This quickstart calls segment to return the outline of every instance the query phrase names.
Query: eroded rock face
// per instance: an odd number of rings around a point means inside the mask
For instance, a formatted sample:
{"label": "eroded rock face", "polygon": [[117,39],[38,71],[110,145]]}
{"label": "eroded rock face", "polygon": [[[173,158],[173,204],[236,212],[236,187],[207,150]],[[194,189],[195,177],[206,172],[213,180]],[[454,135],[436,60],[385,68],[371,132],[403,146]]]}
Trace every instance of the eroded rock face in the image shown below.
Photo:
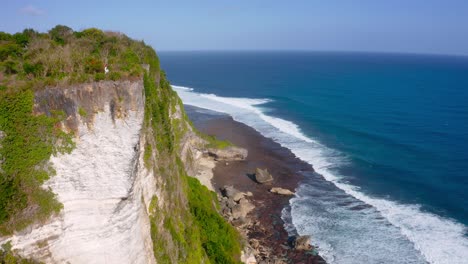
{"label": "eroded rock face", "polygon": [[129,115],[131,111],[141,110],[144,104],[143,91],[143,85],[142,81],[137,81],[133,82],[127,81],[102,81],[91,83],[74,85],[66,88],[60,87],[55,87],[42,90],[35,93],[34,113],[41,114],[52,115],[52,111],[63,111],[66,116],[66,120],[62,124],[65,129],[76,131],[81,124],[84,123],[91,128],[94,123],[94,118],[99,113],[108,110],[112,120],[121,119],[125,119]]}
{"label": "eroded rock face", "polygon": [[[46,90],[39,92],[35,109],[36,113],[48,113],[52,110],[63,110],[67,115],[67,120],[63,126],[76,132],[76,147],[71,154],[60,155],[50,158],[57,173],[45,185],[45,189],[50,187],[64,207],[59,216],[40,226],[35,226],[9,237],[0,238],[0,245],[10,240],[13,247],[20,255],[49,263],[155,263],[152,248],[147,207],[155,190],[154,176],[145,169],[143,158],[143,151],[140,147],[144,142],[140,132],[144,116],[143,97],[143,87],[141,82],[105,82],[96,84],[82,85],[65,89]],[[86,108],[87,116],[79,116],[78,107]]]}
{"label": "eroded rock face", "polygon": [[261,184],[273,181],[273,177],[271,175],[268,171],[267,169],[263,169],[257,168],[254,176],[256,181]]}

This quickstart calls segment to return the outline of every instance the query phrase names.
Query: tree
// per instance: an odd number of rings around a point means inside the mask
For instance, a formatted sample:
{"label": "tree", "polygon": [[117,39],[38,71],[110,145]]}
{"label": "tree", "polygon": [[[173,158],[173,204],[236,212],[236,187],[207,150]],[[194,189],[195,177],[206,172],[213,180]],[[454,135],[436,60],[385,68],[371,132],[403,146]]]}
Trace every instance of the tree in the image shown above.
{"label": "tree", "polygon": [[69,37],[73,35],[73,29],[70,28],[70,27],[62,25],[58,25],[48,31],[52,39],[53,40],[59,44],[64,45]]}

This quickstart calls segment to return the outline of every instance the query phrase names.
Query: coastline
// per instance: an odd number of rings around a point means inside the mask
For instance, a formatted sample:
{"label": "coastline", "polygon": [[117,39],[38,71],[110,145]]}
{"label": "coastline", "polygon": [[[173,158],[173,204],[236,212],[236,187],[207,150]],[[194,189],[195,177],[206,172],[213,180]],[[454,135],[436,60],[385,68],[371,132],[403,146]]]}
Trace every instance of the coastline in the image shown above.
{"label": "coastline", "polygon": [[[291,248],[288,242],[289,236],[285,229],[282,217],[282,210],[289,205],[289,201],[292,196],[279,195],[269,192],[272,187],[279,187],[294,191],[303,178],[301,172],[313,172],[312,166],[300,160],[288,149],[281,146],[272,140],[263,136],[251,127],[236,121],[227,115],[212,115],[198,111],[193,106],[186,106],[186,110],[197,129],[204,133],[215,136],[220,139],[230,141],[235,145],[249,150],[246,160],[240,161],[217,162],[213,172],[212,184],[215,190],[219,193],[224,186],[232,186],[241,192],[254,194],[249,198],[255,207],[248,216],[252,224],[248,225],[244,230],[252,247],[252,241],[257,244],[256,255],[258,263],[326,263],[321,257],[309,251],[302,251]],[[258,184],[248,176],[255,172],[256,168],[267,168],[273,177],[273,181],[265,184]]]}

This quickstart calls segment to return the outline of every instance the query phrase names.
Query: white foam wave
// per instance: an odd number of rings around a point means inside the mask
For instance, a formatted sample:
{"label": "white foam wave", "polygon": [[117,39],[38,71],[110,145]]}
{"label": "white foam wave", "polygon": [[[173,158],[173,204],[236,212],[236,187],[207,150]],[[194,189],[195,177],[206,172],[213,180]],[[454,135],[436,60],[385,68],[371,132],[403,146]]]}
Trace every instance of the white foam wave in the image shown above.
{"label": "white foam wave", "polygon": [[178,86],[172,85],[172,88],[175,90],[191,91],[193,91],[193,88],[181,86]]}
{"label": "white foam wave", "polygon": [[[417,205],[406,205],[383,199],[371,197],[359,191],[359,188],[340,181],[340,177],[331,169],[338,163],[346,162],[345,158],[339,153],[324,146],[318,142],[306,136],[295,123],[279,118],[266,115],[261,105],[268,103],[270,99],[258,99],[223,97],[212,94],[195,93],[192,88],[173,86],[185,104],[191,105],[229,114],[237,121],[244,123],[252,127],[265,136],[271,138],[283,146],[288,148],[297,156],[303,160],[312,164],[315,170],[336,186],[350,195],[374,207],[387,221],[400,230],[401,234],[407,238],[428,262],[436,264],[451,263],[449,264],[467,263],[468,257],[468,239],[463,235],[467,232],[465,226],[449,219],[442,218],[436,215],[421,211]],[[333,250],[329,247],[320,253],[328,260],[333,263],[334,256],[332,252],[323,252]],[[299,233],[307,234],[307,229],[296,227]],[[300,219],[292,212],[293,222]]]}

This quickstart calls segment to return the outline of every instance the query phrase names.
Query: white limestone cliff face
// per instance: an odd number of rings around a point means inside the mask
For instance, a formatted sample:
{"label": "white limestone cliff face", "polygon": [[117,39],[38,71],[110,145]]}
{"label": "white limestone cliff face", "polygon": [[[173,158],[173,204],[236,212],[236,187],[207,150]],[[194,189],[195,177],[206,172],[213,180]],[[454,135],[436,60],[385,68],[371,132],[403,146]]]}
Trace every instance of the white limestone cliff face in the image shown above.
{"label": "white limestone cliff face", "polygon": [[[126,81],[117,82],[107,81],[90,84],[83,84],[65,88],[50,88],[36,93],[34,111],[38,114],[51,114],[53,110],[62,110],[67,118],[62,123],[62,128],[67,131],[75,131],[76,148],[69,154],[61,154],[51,157],[50,161],[56,173],[43,187],[52,189],[64,207],[58,216],[51,217],[47,223],[36,224],[9,237],[0,237],[0,245],[10,241],[13,250],[22,257],[31,258],[47,263],[67,263],[71,264],[94,263],[155,263],[148,211],[153,197],[157,197],[159,207],[164,208],[170,198],[163,178],[156,172],[147,169],[144,160],[145,139],[153,132],[143,127],[144,107],[143,83]],[[177,104],[170,113],[171,120],[177,120],[187,128],[181,138],[178,151],[188,175],[194,176],[210,189],[214,190],[211,184],[212,170],[216,163],[215,159],[204,147],[205,141],[198,136],[186,122],[181,107]],[[243,263],[253,263],[251,257],[243,254]],[[153,162],[159,163],[158,157],[152,156]]]}
{"label": "white limestone cliff face", "polygon": [[[71,154],[60,155],[50,158],[57,173],[45,184],[44,188],[51,188],[64,207],[59,216],[51,219],[48,223],[34,226],[8,237],[0,238],[0,244],[10,241],[15,251],[25,257],[30,257],[48,263],[155,263],[152,247],[147,209],[152,196],[157,192],[154,174],[146,170],[143,161],[143,150],[139,147],[144,144],[141,132],[144,113],[142,87],[141,83],[106,84],[69,88],[56,98],[66,98],[66,107],[75,111],[78,105],[87,105],[88,110],[94,111],[91,121],[66,113],[71,118],[75,118],[77,135],[75,148]],[[86,89],[96,97],[80,97],[81,89]],[[123,102],[119,105],[120,117],[116,116],[115,99]]]}

